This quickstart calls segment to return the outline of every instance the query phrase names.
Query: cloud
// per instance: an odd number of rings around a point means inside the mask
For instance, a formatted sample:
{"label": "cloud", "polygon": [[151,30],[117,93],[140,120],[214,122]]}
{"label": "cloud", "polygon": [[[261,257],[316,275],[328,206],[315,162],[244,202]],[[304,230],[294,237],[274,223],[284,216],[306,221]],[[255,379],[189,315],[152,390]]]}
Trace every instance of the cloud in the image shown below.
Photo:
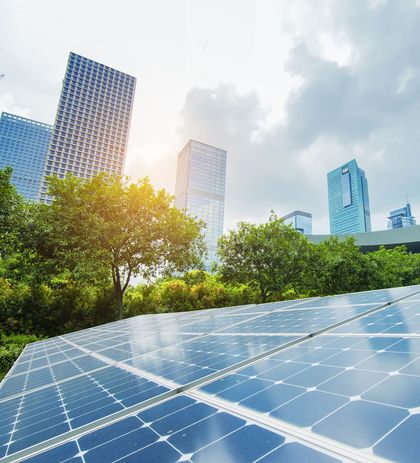
{"label": "cloud", "polygon": [[2,111],[18,115],[25,117],[30,117],[32,111],[28,108],[21,107],[16,104],[16,99],[12,94],[8,93],[2,93],[0,96],[0,114]]}
{"label": "cloud", "polygon": [[[350,0],[340,2],[304,2],[305,13],[290,30],[296,35],[286,69],[301,83],[288,97],[285,105],[286,117],[283,122],[263,130],[268,113],[263,107],[256,92],[240,93],[231,85],[222,84],[213,88],[194,88],[188,94],[180,116],[179,136],[186,139],[193,138],[228,149],[228,168],[226,208],[226,222],[230,226],[239,218],[265,219],[271,208],[282,214],[296,208],[314,213],[315,232],[328,232],[327,215],[326,172],[354,157],[366,172],[369,182],[374,228],[386,228],[386,216],[390,210],[403,205],[407,193],[416,213],[420,213],[420,184],[418,180],[420,135],[420,10],[415,1],[393,2],[369,2]],[[305,35],[305,21],[310,34]],[[301,2],[294,2],[293,8],[298,7]],[[332,47],[334,41],[343,46]]]}

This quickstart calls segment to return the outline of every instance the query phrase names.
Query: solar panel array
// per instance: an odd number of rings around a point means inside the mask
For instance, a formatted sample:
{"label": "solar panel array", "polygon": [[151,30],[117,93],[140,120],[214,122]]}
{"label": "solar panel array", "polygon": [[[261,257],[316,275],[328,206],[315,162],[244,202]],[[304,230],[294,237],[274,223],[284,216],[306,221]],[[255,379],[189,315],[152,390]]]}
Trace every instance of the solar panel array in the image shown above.
{"label": "solar panel array", "polygon": [[138,462],[293,462],[380,461],[417,462],[420,451],[420,329],[420,285],[329,297],[169,314],[139,316],[31,344],[27,346],[0,386],[0,462]]}

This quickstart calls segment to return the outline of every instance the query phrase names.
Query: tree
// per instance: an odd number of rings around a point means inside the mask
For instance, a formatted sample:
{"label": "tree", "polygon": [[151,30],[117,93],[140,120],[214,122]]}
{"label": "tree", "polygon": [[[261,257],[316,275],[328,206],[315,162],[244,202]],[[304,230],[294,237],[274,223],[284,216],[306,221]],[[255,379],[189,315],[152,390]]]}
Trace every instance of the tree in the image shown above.
{"label": "tree", "polygon": [[15,188],[11,182],[12,176],[12,167],[7,167],[4,169],[0,169],[0,258],[3,258],[15,251],[19,243],[19,237],[24,211],[24,203],[22,197],[17,193]]}
{"label": "tree", "polygon": [[237,231],[231,231],[219,240],[220,272],[225,281],[252,284],[256,285],[260,292],[261,299],[264,303],[272,293],[284,290],[286,286],[292,284],[298,287],[304,283],[304,277],[312,246],[305,237],[290,226],[284,224],[282,219],[277,218],[273,212],[267,223],[257,225],[244,222],[239,222]]}
{"label": "tree", "polygon": [[55,177],[48,178],[49,194],[53,196],[52,204],[48,209],[47,218],[51,236],[48,241],[52,244],[55,261],[68,268],[76,278],[93,278],[100,281],[110,277],[113,286],[118,319],[123,317],[123,298],[132,277],[139,276],[146,280],[166,272],[181,271],[200,264],[200,258],[204,251],[204,246],[201,234],[201,223],[178,210],[172,204],[173,198],[163,190],[155,191],[147,178],[135,183],[128,183],[126,178],[104,174],[99,174],[91,179],[82,180],[70,175],[63,179]]}
{"label": "tree", "polygon": [[419,255],[408,254],[406,246],[398,246],[392,249],[387,249],[382,246],[379,250],[366,254],[365,258],[370,272],[368,281],[369,289],[403,286],[417,283],[416,279],[420,276],[416,264],[416,260],[418,261]]}
{"label": "tree", "polygon": [[367,289],[369,275],[365,258],[359,247],[355,243],[355,238],[349,237],[344,240],[339,240],[336,236],[332,236],[316,246],[314,256],[312,268],[313,270],[313,281],[312,285],[316,290],[319,295],[330,295],[349,292],[360,291]]}

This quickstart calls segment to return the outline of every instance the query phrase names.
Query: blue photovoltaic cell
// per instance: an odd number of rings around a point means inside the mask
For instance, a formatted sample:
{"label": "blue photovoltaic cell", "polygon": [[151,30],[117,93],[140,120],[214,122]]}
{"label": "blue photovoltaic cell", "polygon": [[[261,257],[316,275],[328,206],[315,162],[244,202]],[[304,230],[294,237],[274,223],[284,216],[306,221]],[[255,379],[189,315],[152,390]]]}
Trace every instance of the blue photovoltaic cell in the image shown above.
{"label": "blue photovoltaic cell", "polygon": [[304,309],[296,308],[292,310],[284,310],[266,314],[256,319],[251,320],[223,329],[220,333],[280,333],[284,334],[291,333],[302,333],[300,334],[312,333],[352,317],[372,308],[371,306],[350,306],[337,308],[329,307],[310,308]]}
{"label": "blue photovoltaic cell", "polygon": [[0,446],[0,455],[12,454],[23,449],[89,423],[166,392],[167,388],[116,367],[107,367],[98,371],[65,381],[44,389],[23,395],[16,399],[0,402],[0,433],[3,437]]}
{"label": "blue photovoltaic cell", "polygon": [[39,368],[29,370],[23,373],[15,373],[15,371],[4,380],[0,389],[0,400],[14,394],[21,393],[65,379],[77,375],[106,366],[104,362],[93,357],[84,355],[86,356],[80,357]]}
{"label": "blue photovoltaic cell", "polygon": [[[23,450],[29,455],[34,445],[43,444],[39,454],[25,460],[32,463],[51,462],[180,462],[246,462],[273,463],[277,461],[331,463],[342,460],[335,450],[343,444],[352,447],[363,461],[364,452],[398,462],[417,462],[420,401],[420,295],[411,295],[420,290],[417,286],[302,300],[199,311],[134,317],[28,345],[0,386],[0,461]],[[170,390],[167,384],[173,384],[173,398],[141,410],[149,399],[162,400]],[[191,392],[180,393],[180,384],[190,388],[197,383]],[[81,430],[82,436],[71,439],[69,431]],[[56,446],[49,448],[46,442],[59,436]],[[329,333],[306,337],[326,328]],[[200,390],[199,399],[193,397],[195,388]],[[205,383],[210,374],[218,378]],[[281,429],[289,430],[287,441]],[[405,300],[386,306],[401,297]],[[355,316],[360,318],[351,322],[346,321]],[[293,430],[301,428],[296,438]],[[322,445],[313,444],[322,438]],[[336,323],[344,324],[331,330]],[[120,419],[114,422],[116,411]],[[263,425],[267,416],[270,424]]]}
{"label": "blue photovoltaic cell", "polygon": [[416,455],[417,442],[408,432],[405,445],[400,445],[401,459],[394,457],[399,452],[388,443],[396,441],[403,442],[403,434],[398,428],[408,429],[407,423],[420,409],[420,371],[415,368],[420,360],[419,338],[364,336],[331,336],[321,335],[278,353],[201,387],[202,391],[254,411],[268,414],[282,422],[309,429],[313,432],[358,449],[370,448],[382,456],[399,461],[417,461],[404,459],[404,455]]}
{"label": "blue photovoltaic cell", "polygon": [[420,334],[420,301],[412,300],[404,300],[372,314],[337,328],[334,332],[345,333],[372,333],[395,334]]}
{"label": "blue photovoltaic cell", "polygon": [[339,461],[303,443],[290,440],[286,441],[285,437],[279,433],[261,427],[233,414],[203,403],[183,394],[173,399],[85,435],[75,440],[25,460],[26,463],[62,462],[99,463],[118,461],[125,462],[169,463],[182,460],[198,463],[219,461],[225,463],[240,462],[249,463],[260,461],[265,463],[283,461],[280,457],[291,463],[301,463],[305,461],[317,463],[334,463]]}
{"label": "blue photovoltaic cell", "polygon": [[249,336],[245,338],[241,336],[223,335],[210,335],[194,339],[179,346],[169,347],[125,361],[124,363],[139,369],[177,383],[183,385],[205,377],[211,374],[233,366],[241,362],[292,341],[298,337],[294,336]]}

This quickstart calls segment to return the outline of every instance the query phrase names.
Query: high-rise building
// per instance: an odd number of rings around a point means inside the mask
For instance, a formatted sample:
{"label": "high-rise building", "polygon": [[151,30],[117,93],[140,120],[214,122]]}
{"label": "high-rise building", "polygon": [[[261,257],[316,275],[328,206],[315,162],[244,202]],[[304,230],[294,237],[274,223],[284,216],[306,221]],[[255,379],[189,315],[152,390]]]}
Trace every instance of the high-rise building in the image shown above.
{"label": "high-rise building", "polygon": [[406,206],[395,210],[391,211],[388,219],[388,229],[404,228],[416,225],[415,219],[412,215],[411,211],[411,207],[409,203],[407,203]]}
{"label": "high-rise building", "polygon": [[330,229],[331,234],[342,234],[364,232],[371,231],[371,224],[369,200],[368,189],[368,183],[364,171],[358,167],[356,160],[353,159],[349,162],[328,173],[328,191],[329,207]]}
{"label": "high-rise building", "polygon": [[[89,178],[101,172],[113,174],[122,174],[123,170],[136,83],[136,78],[124,73],[71,52],[68,61],[52,135],[44,170],[44,177],[52,175],[63,177],[69,172],[80,178]],[[41,186],[40,198],[46,200],[46,185],[45,180]]]}
{"label": "high-rise building", "polygon": [[19,116],[3,112],[0,119],[0,168],[11,166],[13,169],[12,181],[19,193],[29,200],[36,200],[39,190],[52,129],[51,125],[29,119]]}
{"label": "high-rise building", "polygon": [[226,163],[227,152],[209,145],[192,140],[190,140],[178,155],[177,172],[175,194],[175,206],[186,211],[190,214],[204,221],[206,225],[205,232],[205,238],[208,254],[205,264],[206,268],[210,268],[212,262],[217,261],[217,241],[223,233]]}
{"label": "high-rise building", "polygon": [[288,214],[283,217],[284,223],[288,225],[292,225],[295,229],[303,234],[308,235],[312,235],[312,214],[305,212],[299,211],[295,211]]}

